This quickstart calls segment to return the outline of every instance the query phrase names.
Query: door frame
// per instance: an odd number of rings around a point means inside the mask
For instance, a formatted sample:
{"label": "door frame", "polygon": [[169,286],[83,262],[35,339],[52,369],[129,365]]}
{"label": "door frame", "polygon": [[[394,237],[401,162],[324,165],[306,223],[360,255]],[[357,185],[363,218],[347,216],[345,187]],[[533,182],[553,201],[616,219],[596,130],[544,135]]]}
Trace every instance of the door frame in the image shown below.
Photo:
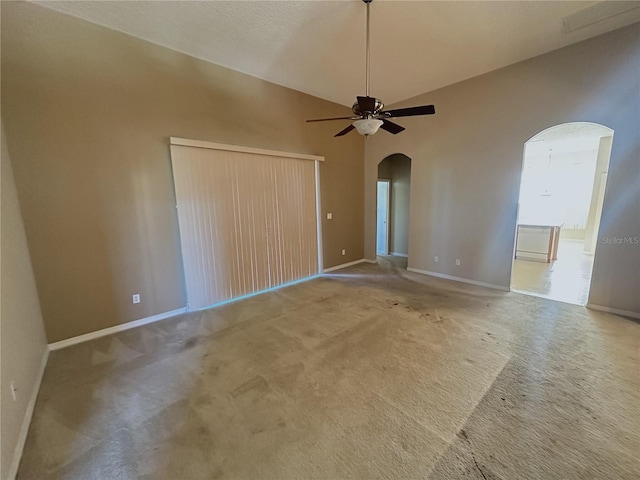
{"label": "door frame", "polygon": [[[599,198],[595,206],[596,210],[596,221],[594,227],[594,232],[599,232],[602,220],[601,216],[604,203],[604,198],[608,184],[608,173],[610,166],[613,142],[615,131],[611,128],[605,125],[594,122],[582,121],[572,121],[551,126],[540,131],[524,142],[522,158],[520,178],[518,186],[518,201],[517,206],[513,248],[509,273],[509,291],[513,291],[527,295],[545,298],[555,301],[565,301],[551,298],[547,295],[534,292],[517,290],[513,288],[513,284],[514,264],[515,260],[518,236],[518,223],[520,216],[520,196],[524,173],[525,162],[527,155],[527,145],[549,131],[561,128],[569,125],[582,124],[599,127],[600,144],[599,142],[596,164],[596,176],[598,160],[603,148],[602,143],[604,138],[610,137],[610,145],[604,149],[608,152],[607,168],[604,174],[606,178],[600,180],[601,184],[600,191],[597,193],[603,197]],[[597,246],[598,242],[596,241],[590,254],[594,257],[591,269],[591,277],[589,281],[586,304],[582,305],[578,305],[589,308],[591,304],[589,300],[593,283],[593,273],[595,269],[597,252]],[[598,233],[593,234],[596,238]]]}

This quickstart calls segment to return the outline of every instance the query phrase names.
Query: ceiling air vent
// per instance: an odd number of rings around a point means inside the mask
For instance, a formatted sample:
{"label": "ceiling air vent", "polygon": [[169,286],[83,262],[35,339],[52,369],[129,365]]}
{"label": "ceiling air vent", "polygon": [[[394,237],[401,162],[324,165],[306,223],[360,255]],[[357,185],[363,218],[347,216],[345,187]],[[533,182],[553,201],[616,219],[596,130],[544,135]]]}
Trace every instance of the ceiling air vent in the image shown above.
{"label": "ceiling air vent", "polygon": [[605,20],[631,11],[640,9],[640,2],[636,1],[603,1],[572,14],[563,18],[563,33],[569,33],[600,22]]}

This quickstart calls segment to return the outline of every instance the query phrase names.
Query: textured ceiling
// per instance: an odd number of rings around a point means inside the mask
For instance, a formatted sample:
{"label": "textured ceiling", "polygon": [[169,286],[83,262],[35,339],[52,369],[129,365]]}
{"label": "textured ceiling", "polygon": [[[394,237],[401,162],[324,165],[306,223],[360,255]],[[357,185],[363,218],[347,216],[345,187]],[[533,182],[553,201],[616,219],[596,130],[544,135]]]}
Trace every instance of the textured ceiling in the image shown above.
{"label": "textured ceiling", "polygon": [[[208,61],[350,107],[357,95],[365,94],[365,5],[359,0],[334,1],[210,1],[206,2],[142,1],[115,2],[105,1],[39,1],[40,5],[168,47]],[[390,104],[523,60],[640,20],[640,2],[605,2],[614,9],[589,1],[493,1],[409,1],[375,0],[371,6],[372,25],[371,38],[371,94]],[[563,18],[571,15],[571,20],[563,31]]]}

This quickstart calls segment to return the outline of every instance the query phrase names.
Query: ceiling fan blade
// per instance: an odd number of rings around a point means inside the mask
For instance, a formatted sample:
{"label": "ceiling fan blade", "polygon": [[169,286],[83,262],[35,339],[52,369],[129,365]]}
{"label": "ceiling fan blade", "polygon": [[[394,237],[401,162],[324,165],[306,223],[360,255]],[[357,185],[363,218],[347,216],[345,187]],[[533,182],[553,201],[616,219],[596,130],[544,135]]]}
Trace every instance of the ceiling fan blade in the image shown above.
{"label": "ceiling fan blade", "polygon": [[320,122],[324,121],[343,120],[356,120],[360,118],[361,117],[355,117],[351,116],[349,117],[338,117],[330,118],[316,119],[306,120],[306,122]]}
{"label": "ceiling fan blade", "polygon": [[389,118],[425,115],[435,114],[435,109],[434,105],[426,105],[424,106],[420,106],[404,108],[397,109],[380,112],[380,116]]}
{"label": "ceiling fan blade", "polygon": [[363,114],[366,112],[372,113],[375,111],[376,103],[376,99],[372,97],[364,96],[364,97],[358,95],[357,100],[360,112],[357,112]]}
{"label": "ceiling fan blade", "polygon": [[383,123],[380,128],[389,132],[393,134],[397,134],[405,130],[405,127],[403,127],[397,124],[392,122],[385,119],[382,119]]}
{"label": "ceiling fan blade", "polygon": [[333,136],[336,137],[342,136],[344,135],[355,129],[355,128],[352,124],[350,125],[335,135]]}

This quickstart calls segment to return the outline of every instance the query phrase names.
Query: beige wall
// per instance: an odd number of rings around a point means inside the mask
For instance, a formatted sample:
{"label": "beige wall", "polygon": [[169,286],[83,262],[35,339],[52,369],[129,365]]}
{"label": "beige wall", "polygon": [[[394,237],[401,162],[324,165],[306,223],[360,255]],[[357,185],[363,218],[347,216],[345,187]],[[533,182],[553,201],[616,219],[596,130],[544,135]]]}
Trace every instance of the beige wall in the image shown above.
{"label": "beige wall", "polygon": [[[1,279],[0,283],[1,295],[0,320],[1,408],[1,467],[0,478],[7,479],[14,475],[18,458],[15,454],[19,444],[25,438],[20,438],[21,430],[27,420],[29,402],[39,386],[41,369],[47,352],[47,343],[31,264],[26,242],[26,238],[4,132],[2,127],[0,160],[1,198],[1,246],[0,261]],[[16,400],[12,398],[10,387],[12,380],[17,391]]]}
{"label": "beige wall", "polygon": [[[368,259],[375,259],[375,182],[378,162],[390,154],[400,152],[412,158],[411,213],[408,266],[509,288],[524,142],[550,126],[568,122],[583,121],[601,124],[615,131],[598,247],[596,252],[590,303],[640,313],[640,245],[604,243],[602,237],[632,238],[640,236],[640,94],[639,83],[640,61],[640,23],[631,26],[409,100],[393,107],[434,103],[438,112],[435,116],[398,120],[408,130],[394,137],[381,132],[366,141],[365,182],[365,252]],[[463,260],[459,267],[455,266],[455,257]],[[434,254],[440,257],[440,263],[433,262]]]}
{"label": "beige wall", "polygon": [[[386,179],[390,180],[391,178],[391,167],[390,163],[387,159],[383,159],[378,165],[378,174],[377,178],[380,179]],[[390,158],[392,157],[387,157]]]}
{"label": "beige wall", "polygon": [[[185,296],[168,142],[170,136],[326,156],[320,170],[323,219],[324,267],[363,258],[363,139],[358,134],[335,139],[336,123],[305,124],[303,119],[344,115],[349,109],[296,92],[28,3],[2,2],[2,109],[48,338],[51,342],[183,307]],[[134,306],[131,301],[131,294],[140,292],[143,302]],[[333,212],[333,220],[326,220],[325,212]]]}
{"label": "beige wall", "polygon": [[602,207],[601,200],[602,196],[601,187],[603,175],[608,171],[613,138],[612,136],[604,136],[600,138],[599,147],[597,153],[597,159],[591,200],[585,233],[585,242],[584,251],[588,253],[593,254],[598,243],[598,231],[601,218]]}
{"label": "beige wall", "polygon": [[409,215],[410,211],[411,161],[408,157],[402,155],[392,156],[391,171],[392,180],[391,183],[391,228],[390,251],[397,254],[408,254]]}

